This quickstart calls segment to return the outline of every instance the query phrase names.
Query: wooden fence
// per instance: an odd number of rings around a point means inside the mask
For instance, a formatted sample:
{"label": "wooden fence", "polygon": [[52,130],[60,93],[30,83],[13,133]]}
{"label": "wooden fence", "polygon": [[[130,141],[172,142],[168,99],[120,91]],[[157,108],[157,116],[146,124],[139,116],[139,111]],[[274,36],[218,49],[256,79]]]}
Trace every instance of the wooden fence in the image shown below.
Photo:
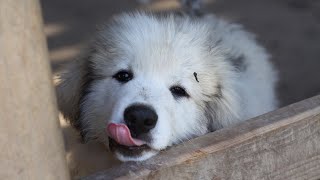
{"label": "wooden fence", "polygon": [[311,180],[320,178],[320,95],[303,101],[260,116],[249,120],[233,127],[223,129],[191,140],[187,142],[171,148],[163,152],[159,155],[142,163],[126,163],[120,166],[82,178],[85,180],[102,179],[181,179],[252,179],[263,180],[261,179],[286,180],[302,179]]}
{"label": "wooden fence", "polygon": [[26,179],[35,180],[60,180],[69,179],[68,169],[66,163],[61,131],[59,125],[57,118],[57,110],[52,83],[46,43],[43,31],[43,26],[41,12],[38,0],[0,0],[0,123],[0,180],[7,180],[13,179],[22,180]]}
{"label": "wooden fence", "polygon": [[[249,120],[233,127],[223,129],[197,138],[170,148],[159,155],[142,163],[137,162],[125,163],[117,167],[82,178],[86,179],[204,179],[320,179],[320,95],[306,100]],[[0,0],[0,104],[0,143],[1,147],[0,156],[0,179],[50,179],[57,180],[70,179],[66,164],[62,138],[57,117],[57,111],[52,84],[46,45],[42,27],[41,13],[38,0]]]}

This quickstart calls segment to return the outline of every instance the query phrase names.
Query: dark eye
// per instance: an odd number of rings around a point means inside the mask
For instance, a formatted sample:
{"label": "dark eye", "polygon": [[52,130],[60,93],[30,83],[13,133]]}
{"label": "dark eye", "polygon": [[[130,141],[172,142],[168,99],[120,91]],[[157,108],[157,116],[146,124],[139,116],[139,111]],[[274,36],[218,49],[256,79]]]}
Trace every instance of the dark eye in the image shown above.
{"label": "dark eye", "polygon": [[170,90],[173,95],[173,96],[178,97],[189,97],[189,95],[185,90],[183,87],[177,86],[172,86],[170,89]]}
{"label": "dark eye", "polygon": [[128,81],[132,80],[133,76],[132,72],[124,70],[122,70],[118,72],[112,77],[114,78],[118,81],[124,83],[128,82]]}

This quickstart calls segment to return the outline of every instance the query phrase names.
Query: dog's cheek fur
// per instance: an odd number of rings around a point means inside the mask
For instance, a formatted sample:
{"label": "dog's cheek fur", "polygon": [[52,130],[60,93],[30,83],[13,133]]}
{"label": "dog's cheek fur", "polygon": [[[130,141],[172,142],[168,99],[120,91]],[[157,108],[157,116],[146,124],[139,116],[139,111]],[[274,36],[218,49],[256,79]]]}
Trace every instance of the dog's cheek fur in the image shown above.
{"label": "dog's cheek fur", "polygon": [[172,133],[173,135],[171,140],[173,144],[181,143],[183,141],[202,135],[208,132],[207,127],[207,119],[202,117],[203,113],[201,109],[193,100],[185,98],[181,98],[176,101],[176,104],[174,110],[175,110],[174,115],[172,121],[173,121],[171,126],[172,128]]}
{"label": "dog's cheek fur", "polygon": [[128,91],[131,88],[127,88],[109,77],[104,79],[96,80],[92,82],[88,92],[81,100],[81,111],[80,115],[79,120],[83,126],[82,129],[85,134],[85,139],[89,140],[97,138],[102,142],[107,142],[107,136],[105,130],[106,126],[109,122],[120,123],[124,123],[123,118],[123,112],[125,108],[129,105],[128,98],[132,92]]}
{"label": "dog's cheek fur", "polygon": [[87,88],[86,92],[81,99],[80,104],[79,124],[81,124],[81,132],[85,141],[88,141],[94,139],[98,139],[103,142],[107,142],[105,131],[107,118],[110,117],[112,100],[110,97],[114,96],[112,89],[107,88],[111,86],[106,86],[106,84],[110,84],[112,83],[110,79],[106,78],[106,79],[93,80],[86,88]]}

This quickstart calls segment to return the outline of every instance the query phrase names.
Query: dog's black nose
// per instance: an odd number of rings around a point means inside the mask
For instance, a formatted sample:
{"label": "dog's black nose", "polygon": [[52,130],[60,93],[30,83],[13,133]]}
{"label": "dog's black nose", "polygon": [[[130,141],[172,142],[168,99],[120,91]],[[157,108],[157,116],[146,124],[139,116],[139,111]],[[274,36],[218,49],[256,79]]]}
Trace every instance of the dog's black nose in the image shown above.
{"label": "dog's black nose", "polygon": [[144,105],[136,104],[138,105],[132,105],[125,109],[124,114],[124,119],[127,125],[131,132],[132,137],[137,137],[142,134],[147,133],[152,129],[154,128],[157,122],[158,117],[156,113],[151,107]]}

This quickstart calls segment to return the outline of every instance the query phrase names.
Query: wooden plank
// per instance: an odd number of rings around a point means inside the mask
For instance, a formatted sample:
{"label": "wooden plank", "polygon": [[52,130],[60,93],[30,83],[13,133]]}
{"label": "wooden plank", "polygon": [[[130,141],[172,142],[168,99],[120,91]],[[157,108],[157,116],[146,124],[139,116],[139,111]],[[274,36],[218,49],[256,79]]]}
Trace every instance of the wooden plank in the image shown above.
{"label": "wooden plank", "polygon": [[136,163],[135,162],[125,163],[117,167],[82,178],[85,180],[100,179],[211,179],[291,179],[320,179],[320,96],[314,97],[249,120],[233,127],[223,129],[189,141],[171,148],[161,153],[157,156],[144,162]]}
{"label": "wooden plank", "polygon": [[58,121],[56,105],[52,83],[45,38],[43,31],[40,7],[38,0],[0,0],[0,97],[1,101],[0,106],[0,145],[1,149],[0,154],[0,179],[7,180],[13,179],[52,180],[60,180],[69,179],[68,170],[65,160],[62,136]]}

